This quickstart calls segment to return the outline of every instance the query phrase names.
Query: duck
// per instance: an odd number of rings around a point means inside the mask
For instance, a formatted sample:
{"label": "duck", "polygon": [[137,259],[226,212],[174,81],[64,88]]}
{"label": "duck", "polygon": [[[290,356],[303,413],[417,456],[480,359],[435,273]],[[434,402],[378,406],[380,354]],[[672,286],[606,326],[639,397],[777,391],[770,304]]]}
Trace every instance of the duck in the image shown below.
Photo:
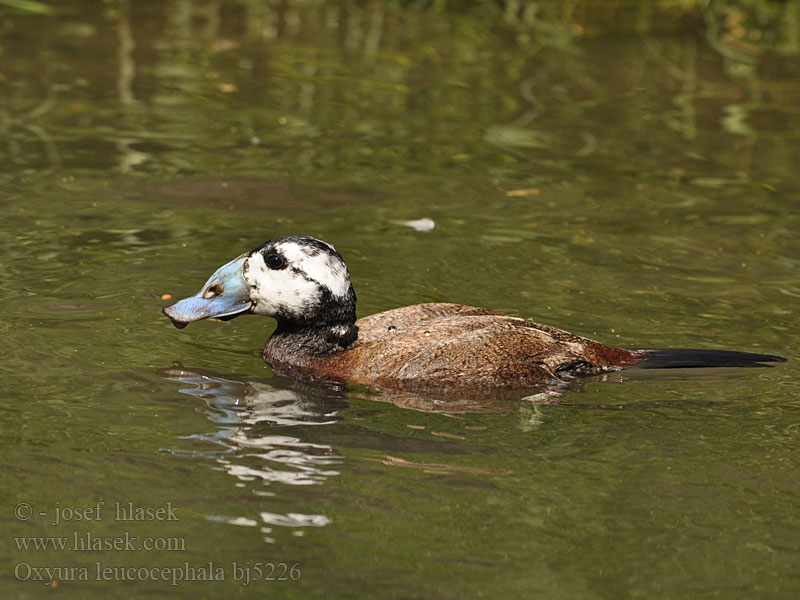
{"label": "duck", "polygon": [[269,240],[218,268],[198,292],[161,309],[177,328],[205,319],[228,320],[249,314],[273,317],[278,325],[263,347],[263,357],[276,373],[304,381],[335,385],[357,384],[373,390],[535,388],[630,368],[672,368],[768,366],[787,361],[783,356],[728,350],[696,350],[692,349],[634,350],[613,347],[552,327],[489,309],[453,303],[426,303],[392,309],[356,320],[356,296],[345,261],[331,244],[310,236],[286,236]]}

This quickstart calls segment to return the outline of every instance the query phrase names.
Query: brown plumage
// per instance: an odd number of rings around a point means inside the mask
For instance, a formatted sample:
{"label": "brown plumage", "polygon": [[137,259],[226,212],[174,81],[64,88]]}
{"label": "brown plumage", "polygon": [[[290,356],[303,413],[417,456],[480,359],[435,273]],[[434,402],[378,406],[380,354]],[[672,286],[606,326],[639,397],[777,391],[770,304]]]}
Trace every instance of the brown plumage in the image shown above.
{"label": "brown plumage", "polygon": [[355,296],[345,263],[331,245],[313,238],[291,237],[272,240],[220,268],[198,294],[164,308],[164,312],[179,328],[192,321],[210,317],[229,319],[249,312],[275,317],[279,326],[264,347],[263,356],[276,372],[308,380],[332,383],[353,382],[375,389],[486,388],[528,388],[634,366],[646,368],[718,366],[749,366],[786,361],[780,356],[716,350],[630,350],[613,348],[568,332],[490,310],[455,304],[422,304],[400,308],[355,320]]}
{"label": "brown plumage", "polygon": [[363,318],[357,321],[358,335],[357,341],[343,350],[321,354],[309,349],[304,336],[276,335],[268,340],[263,353],[265,360],[278,372],[306,379],[349,381],[376,388],[461,387],[529,387],[582,375],[592,375],[636,364],[641,358],[635,352],[614,349],[570,333],[486,309],[454,304],[437,303],[403,307]]}

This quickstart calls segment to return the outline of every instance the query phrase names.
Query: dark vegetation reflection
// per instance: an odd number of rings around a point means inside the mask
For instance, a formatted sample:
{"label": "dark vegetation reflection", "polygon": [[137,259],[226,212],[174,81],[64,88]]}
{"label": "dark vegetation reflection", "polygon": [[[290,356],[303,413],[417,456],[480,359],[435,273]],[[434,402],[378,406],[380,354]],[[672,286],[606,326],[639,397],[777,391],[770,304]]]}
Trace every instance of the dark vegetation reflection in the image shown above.
{"label": "dark vegetation reflection", "polygon": [[[201,174],[234,167],[239,177],[293,177],[337,183],[384,181],[414,173],[490,172],[495,182],[537,184],[557,181],[577,168],[606,168],[623,156],[643,180],[664,179],[711,189],[771,188],[755,174],[759,167],[788,160],[791,124],[796,124],[797,87],[791,85],[791,62],[800,50],[797,3],[789,2],[589,2],[405,3],[204,1],[200,2],[117,2],[97,11],[95,2],[72,1],[57,5],[27,1],[31,15],[8,20],[0,35],[4,64],[0,79],[1,173],[14,178],[20,169],[53,170],[106,166],[118,173]],[[643,52],[626,56],[622,44],[628,34],[642,35]],[[731,145],[703,137],[720,124]],[[99,50],[113,57],[113,69],[94,60]],[[68,51],[74,60],[55,65],[51,55]],[[82,20],[58,20],[61,15],[81,14]],[[621,125],[633,135],[615,135]],[[618,62],[611,78],[602,77]]]}

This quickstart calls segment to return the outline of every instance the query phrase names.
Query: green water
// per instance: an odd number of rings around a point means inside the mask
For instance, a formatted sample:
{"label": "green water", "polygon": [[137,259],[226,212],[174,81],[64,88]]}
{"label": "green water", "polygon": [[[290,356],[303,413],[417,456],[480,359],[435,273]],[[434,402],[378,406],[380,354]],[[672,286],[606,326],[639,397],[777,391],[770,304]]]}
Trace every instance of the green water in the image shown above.
{"label": "green water", "polygon": [[[0,407],[2,597],[559,598],[796,598],[800,590],[800,235],[799,15],[796,2],[668,3],[411,4],[170,0],[166,2],[0,2],[0,138],[2,397]],[[274,235],[311,234],[333,242],[349,263],[362,315],[422,301],[450,301],[491,307],[623,347],[710,347],[781,353],[792,360],[779,368],[617,377],[579,382],[551,401],[490,401],[471,412],[430,412],[373,397],[308,388],[273,374],[259,356],[272,322],[253,317],[176,329],[161,314],[162,296],[194,293],[216,267]],[[136,521],[117,520],[117,505],[152,509]],[[398,222],[423,218],[436,222],[433,231],[419,232]],[[62,549],[33,546],[47,536],[67,539]]]}

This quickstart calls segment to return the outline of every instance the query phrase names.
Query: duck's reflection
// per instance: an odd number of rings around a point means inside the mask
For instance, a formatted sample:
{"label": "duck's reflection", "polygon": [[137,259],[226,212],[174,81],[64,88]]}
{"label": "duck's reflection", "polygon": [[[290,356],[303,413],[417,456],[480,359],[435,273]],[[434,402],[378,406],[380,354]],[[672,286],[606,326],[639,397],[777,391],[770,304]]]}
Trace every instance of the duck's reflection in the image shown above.
{"label": "duck's reflection", "polygon": [[[198,370],[190,370],[177,365],[158,372],[161,377],[192,386],[180,389],[179,392],[204,400],[208,417],[219,426],[216,432],[191,436],[222,444],[228,449],[217,456],[228,472],[243,480],[261,479],[266,482],[278,482],[296,485],[309,485],[322,482],[328,477],[339,474],[333,467],[342,460],[330,445],[307,442],[297,437],[277,432],[275,427],[308,426],[333,424],[339,420],[337,413],[347,406],[343,396],[332,390],[320,389],[288,389],[257,381],[241,381]],[[230,458],[242,449],[259,451],[246,453],[247,457],[260,459],[258,466],[232,463]]]}
{"label": "duck's reflection", "polygon": [[[200,399],[205,403],[204,413],[218,426],[215,432],[190,436],[219,444],[224,448],[206,454],[241,482],[260,480],[266,484],[277,483],[306,486],[323,483],[328,478],[339,474],[337,467],[344,459],[330,445],[302,440],[299,435],[287,435],[286,427],[330,425],[339,421],[338,412],[347,406],[344,397],[336,391],[324,389],[280,387],[259,381],[239,381],[230,377],[176,366],[158,371],[161,377],[187,385],[179,392]],[[261,512],[262,532],[269,534],[273,525],[293,527],[325,526],[331,521],[326,515],[290,512],[286,514]],[[215,517],[215,519],[238,525],[258,526],[256,521],[241,517]],[[276,495],[266,488],[255,493],[264,496]]]}
{"label": "duck's reflection", "polygon": [[[473,438],[474,431],[485,427],[449,431],[436,431],[444,419],[432,417],[425,425],[407,425],[428,432],[432,437],[395,435],[383,429],[371,430],[358,418],[342,424],[344,410],[368,396],[371,401],[390,403],[407,410],[444,413],[457,422],[459,414],[510,411],[519,417],[513,421],[503,421],[522,432],[532,432],[546,423],[550,408],[611,409],[635,409],[640,403],[598,404],[587,402],[580,390],[593,384],[620,382],[631,377],[607,375],[557,389],[495,391],[491,394],[452,390],[434,395],[411,392],[386,392],[377,395],[361,390],[339,391],[322,387],[305,386],[288,378],[276,377],[265,380],[250,380],[176,365],[158,372],[161,377],[181,384],[180,393],[203,401],[200,408],[216,426],[214,431],[188,437],[215,443],[215,449],[203,451],[202,456],[214,460],[219,467],[236,478],[238,487],[246,487],[248,482],[262,482],[252,492],[257,496],[275,497],[271,512],[258,510],[259,520],[245,516],[215,516],[210,519],[237,525],[260,527],[267,542],[273,542],[273,529],[288,527],[298,536],[308,527],[323,527],[331,522],[329,515],[303,513],[287,506],[285,494],[277,494],[274,485],[315,486],[339,475],[346,458],[325,441],[367,448],[380,448],[384,457],[366,458],[397,468],[411,468],[440,473],[464,472],[497,475],[506,471],[443,459],[443,455],[486,455],[495,449]],[[197,454],[182,450],[172,450],[176,454]],[[416,459],[429,453],[430,459]],[[329,430],[320,430],[318,426],[329,426]],[[283,505],[285,513],[274,507]],[[413,461],[403,456],[415,456]]]}
{"label": "duck's reflection", "polygon": [[[363,390],[339,391],[327,388],[307,386],[283,377],[274,377],[267,380],[242,380],[234,376],[187,368],[177,364],[158,372],[161,377],[181,384],[180,393],[199,399],[205,404],[200,408],[216,426],[215,431],[188,436],[217,444],[216,449],[204,451],[202,455],[215,461],[223,469],[238,480],[237,485],[246,486],[247,482],[260,481],[266,484],[253,492],[259,496],[278,496],[269,486],[273,484],[309,486],[321,484],[338,473],[345,458],[324,441],[327,436],[308,429],[340,423],[340,415],[349,405],[347,399],[368,397],[372,400],[391,403],[401,408],[437,413],[495,412],[523,408],[526,426],[538,421],[539,408],[527,403],[520,404],[520,390],[509,396],[496,392],[490,395],[460,391],[434,395],[411,392],[392,392],[375,395]],[[438,453],[445,448],[451,453],[471,453],[477,450],[460,436],[438,437],[427,440],[411,436],[386,437],[385,432],[374,433],[359,426],[356,433],[348,432],[346,427],[336,432],[336,438],[371,447],[381,447],[391,452]],[[282,514],[275,512],[260,512],[260,522],[244,516],[213,517],[212,519],[238,525],[260,526],[270,543],[273,526],[292,527],[295,535],[301,535],[303,528],[324,526],[331,522],[329,516],[288,511]],[[385,464],[407,468],[432,468],[428,462],[418,463],[387,455]],[[437,465],[446,471],[458,472],[463,466]],[[197,454],[189,451],[172,450],[176,454]],[[431,432],[436,437],[450,434]]]}

